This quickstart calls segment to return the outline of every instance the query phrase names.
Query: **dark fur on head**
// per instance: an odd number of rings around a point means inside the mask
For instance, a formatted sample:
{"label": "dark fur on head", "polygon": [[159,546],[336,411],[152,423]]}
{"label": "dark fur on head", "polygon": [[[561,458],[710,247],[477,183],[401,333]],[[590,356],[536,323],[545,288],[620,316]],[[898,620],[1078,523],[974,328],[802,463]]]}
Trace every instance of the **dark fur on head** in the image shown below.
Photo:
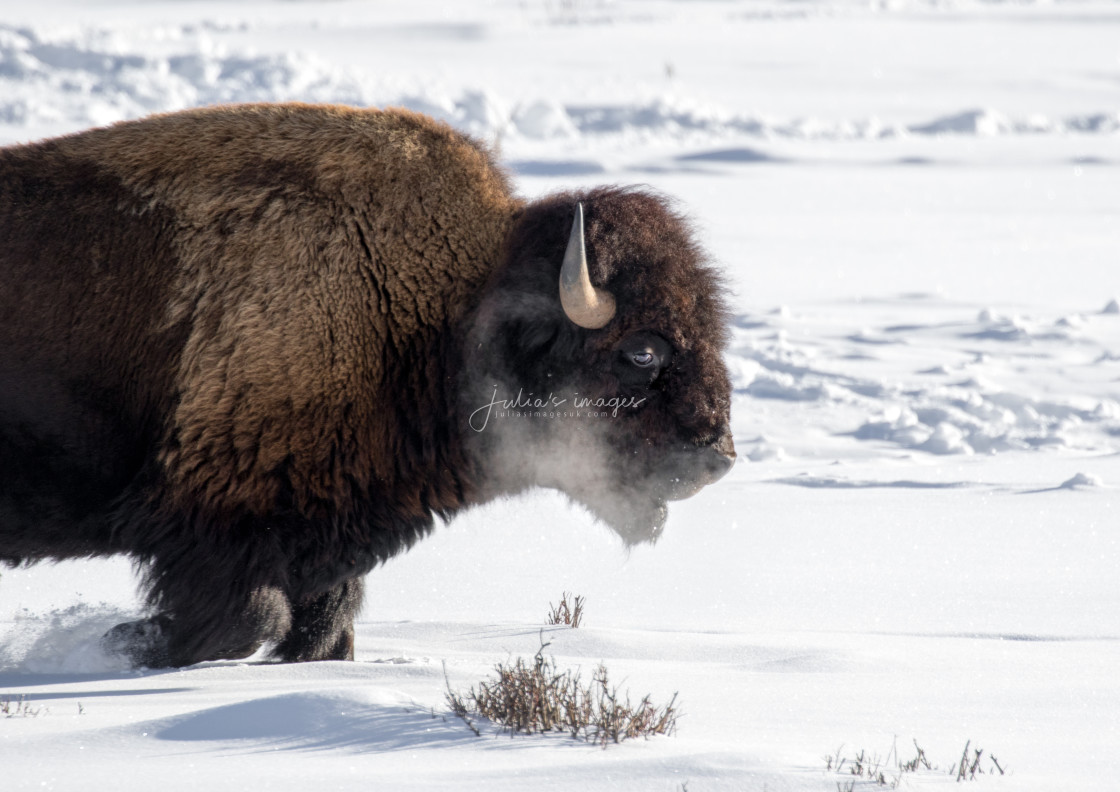
{"label": "dark fur on head", "polygon": [[[504,249],[504,261],[485,290],[472,327],[472,339],[461,392],[478,404],[488,389],[556,396],[570,406],[580,397],[591,399],[625,397],[642,402],[602,421],[518,421],[504,432],[498,427],[486,438],[476,438],[497,481],[510,491],[542,484],[560,489],[591,508],[630,542],[657,537],[664,519],[663,500],[673,498],[667,479],[691,478],[692,453],[718,446],[720,455],[733,455],[729,429],[730,383],[721,355],[727,340],[728,317],[722,280],[695,239],[690,225],[663,196],[638,188],[601,187],[584,193],[559,193],[530,204],[520,212]],[[569,322],[554,294],[575,203],[583,202],[591,281],[615,295],[617,316],[601,330],[587,331]],[[619,351],[635,338],[662,338],[672,350],[671,361],[650,380],[628,379],[629,368],[618,366]],[[517,451],[525,445],[534,449],[531,458]]]}

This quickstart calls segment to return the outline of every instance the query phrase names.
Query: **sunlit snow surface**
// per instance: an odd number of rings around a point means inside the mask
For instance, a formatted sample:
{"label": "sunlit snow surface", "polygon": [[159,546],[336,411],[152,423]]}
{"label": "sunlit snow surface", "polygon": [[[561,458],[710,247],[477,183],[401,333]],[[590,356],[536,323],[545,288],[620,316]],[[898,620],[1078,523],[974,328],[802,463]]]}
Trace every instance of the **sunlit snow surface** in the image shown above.
{"label": "sunlit snow surface", "polygon": [[[0,719],[0,789],[337,789],[834,790],[853,778],[824,771],[826,753],[912,754],[914,738],[941,769],[906,777],[902,788],[944,788],[967,740],[1010,770],[975,782],[982,789],[1114,790],[1120,728],[1120,178],[1120,5],[1106,2],[734,2],[234,2],[39,2],[0,10],[0,142],[12,143],[201,103],[293,100],[405,105],[437,115],[498,146],[525,196],[592,183],[646,183],[678,198],[733,284],[733,423],[741,461],[723,482],[674,507],[662,541],[626,553],[609,532],[553,493],[473,510],[370,576],[355,662],[287,666],[221,662],[168,673],[132,672],[97,648],[104,629],[141,611],[126,559],[4,570],[0,579],[0,698],[36,716]],[[566,589],[587,597],[585,627],[544,633],[558,664],[590,669],[601,660],[635,697],[680,695],[679,734],[600,750],[561,737],[476,737],[446,711],[443,690],[477,683],[498,662],[536,652],[547,607]]]}

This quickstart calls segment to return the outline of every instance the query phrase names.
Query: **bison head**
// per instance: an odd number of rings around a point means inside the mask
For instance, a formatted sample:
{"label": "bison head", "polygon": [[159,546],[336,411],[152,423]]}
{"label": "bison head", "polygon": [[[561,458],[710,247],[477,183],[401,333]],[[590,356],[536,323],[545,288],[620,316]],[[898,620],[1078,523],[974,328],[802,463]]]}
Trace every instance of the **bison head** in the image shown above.
{"label": "bison head", "polygon": [[727,312],[721,296],[724,287],[683,219],[659,196],[635,189],[602,188],[583,195],[560,194],[527,205],[517,217],[499,266],[469,321],[463,353],[462,407],[468,441],[474,449],[485,488],[493,495],[538,486],[556,488],[584,505],[629,543],[657,539],[667,516],[666,502],[690,496],[728,471],[735,457],[729,426],[730,384],[721,353],[727,337]]}

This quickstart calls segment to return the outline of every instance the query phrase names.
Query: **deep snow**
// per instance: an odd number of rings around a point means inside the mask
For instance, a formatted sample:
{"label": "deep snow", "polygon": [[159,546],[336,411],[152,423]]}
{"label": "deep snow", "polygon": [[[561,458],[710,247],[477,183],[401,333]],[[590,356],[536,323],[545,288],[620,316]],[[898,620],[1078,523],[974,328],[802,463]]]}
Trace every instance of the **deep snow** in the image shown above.
{"label": "deep snow", "polygon": [[[1120,489],[1120,285],[1115,274],[1120,245],[1120,6],[1107,2],[734,2],[315,2],[44,2],[0,12],[0,142],[15,142],[197,103],[287,99],[406,105],[435,114],[499,145],[524,194],[599,182],[644,182],[679,198],[729,275],[735,291],[733,423],[741,461],[725,480],[673,508],[659,544],[624,552],[610,533],[555,494],[542,493],[472,511],[371,575],[355,664],[214,663],[174,672],[132,672],[96,651],[97,635],[139,609],[130,567],[121,559],[3,571],[0,580],[0,694],[39,714],[0,720],[4,789],[258,788],[832,790],[852,779],[824,771],[826,753],[907,753],[915,737],[941,770],[905,778],[904,787],[943,786],[967,739],[995,755],[1011,774],[973,782],[998,789],[1113,789],[1120,732]],[[564,589],[588,598],[585,627],[548,632],[557,662],[589,669],[602,660],[632,693],[666,700],[676,690],[684,713],[678,735],[598,750],[563,738],[476,738],[445,710],[443,666],[456,689],[478,681],[499,661],[537,651],[542,619]]]}

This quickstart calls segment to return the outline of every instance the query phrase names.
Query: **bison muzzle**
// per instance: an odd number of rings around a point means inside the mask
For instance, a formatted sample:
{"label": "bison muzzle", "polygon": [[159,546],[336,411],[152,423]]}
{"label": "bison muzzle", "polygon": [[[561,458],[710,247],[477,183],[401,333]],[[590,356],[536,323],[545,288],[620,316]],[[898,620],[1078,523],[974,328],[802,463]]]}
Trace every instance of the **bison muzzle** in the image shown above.
{"label": "bison muzzle", "polygon": [[103,642],[138,665],[157,667],[248,656],[268,642],[273,657],[288,661],[353,658],[354,625],[364,574],[466,506],[540,486],[558,489],[585,506],[629,543],[654,540],[664,527],[667,501],[689,496],[726,473],[735,457],[729,429],[730,386],[721,354],[728,326],[722,283],[688,225],[663,197],[641,189],[602,188],[523,202],[485,147],[442,124],[415,113],[298,105],[248,105],[174,113],[0,150],[0,558],[11,564],[128,553],[142,570],[152,617],[112,629]]}

